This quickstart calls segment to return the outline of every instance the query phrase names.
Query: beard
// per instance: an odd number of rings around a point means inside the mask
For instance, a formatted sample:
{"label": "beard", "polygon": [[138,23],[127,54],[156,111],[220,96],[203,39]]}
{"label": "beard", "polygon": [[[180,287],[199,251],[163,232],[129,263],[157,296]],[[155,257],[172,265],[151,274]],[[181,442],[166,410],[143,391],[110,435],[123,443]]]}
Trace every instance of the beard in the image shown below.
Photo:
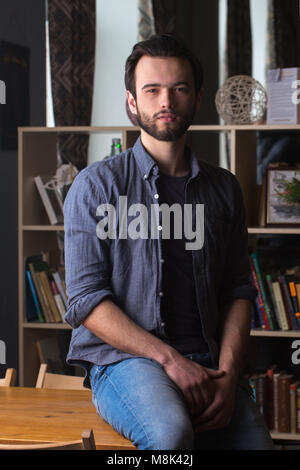
{"label": "beard", "polygon": [[[137,113],[136,116],[139,127],[151,136],[158,140],[163,141],[169,141],[167,142],[175,141],[182,137],[186,132],[193,120],[195,114],[196,106],[196,101],[191,110],[187,113],[179,115],[179,114],[171,110],[161,111],[155,114],[151,117],[144,113],[139,110],[137,103],[136,104],[136,109]],[[157,124],[157,120],[164,114],[172,114],[177,116],[175,122],[165,123],[164,129],[159,129]]]}

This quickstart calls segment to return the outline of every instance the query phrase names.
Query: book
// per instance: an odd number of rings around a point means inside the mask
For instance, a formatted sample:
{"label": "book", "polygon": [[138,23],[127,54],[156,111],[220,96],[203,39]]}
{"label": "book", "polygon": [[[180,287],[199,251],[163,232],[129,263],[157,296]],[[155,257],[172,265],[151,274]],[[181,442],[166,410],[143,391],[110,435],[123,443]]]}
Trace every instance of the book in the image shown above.
{"label": "book", "polygon": [[278,432],[279,418],[279,412],[278,393],[278,383],[281,373],[280,371],[276,371],[273,375],[273,393],[274,413],[274,431]]}
{"label": "book", "polygon": [[29,284],[35,307],[36,308],[38,320],[42,323],[44,322],[44,320],[40,305],[38,299],[34,284],[31,275],[30,270],[26,269],[26,274]]}
{"label": "book", "polygon": [[259,408],[260,412],[264,417],[267,422],[267,375],[264,373],[260,373],[255,379],[255,386],[256,392],[255,394],[256,398],[256,402]]}
{"label": "book", "polygon": [[249,260],[252,278],[254,285],[256,288],[258,293],[257,296],[256,301],[256,305],[261,325],[263,327],[267,330],[270,330],[270,326],[268,318],[265,309],[264,304],[258,279],[253,260],[251,256],[249,256]]}
{"label": "book", "polygon": [[53,225],[63,223],[63,211],[61,205],[58,200],[56,193],[55,188],[51,188],[50,183],[53,177],[45,176],[37,176],[33,178],[42,201],[50,222]]}
{"label": "book", "polygon": [[270,367],[269,367],[266,372],[266,402],[267,406],[266,415],[266,421],[268,428],[268,429],[273,430],[274,428],[274,390],[273,377],[275,372],[277,372],[277,367],[278,366],[274,365]]}
{"label": "book", "polygon": [[296,427],[297,425],[296,432],[299,433],[300,433],[300,385],[296,387],[296,424],[297,422]]}
{"label": "book", "polygon": [[291,425],[290,429],[292,433],[296,433],[297,431],[297,397],[296,393],[297,387],[300,387],[300,381],[295,381],[297,382],[292,382],[290,385],[290,421]]}
{"label": "book", "polygon": [[58,322],[62,321],[61,315],[57,306],[51,287],[50,283],[53,279],[51,276],[50,269],[49,265],[43,259],[43,255],[39,255],[32,259],[31,268],[34,273],[37,284],[38,285],[44,309],[44,315],[47,322],[51,323]]}
{"label": "book", "polygon": [[25,309],[26,321],[29,322],[35,322],[39,321],[37,311],[34,302],[31,290],[31,286],[30,286],[28,278],[25,271],[24,275],[25,287]]}
{"label": "book", "polygon": [[49,282],[51,283],[50,284],[55,301],[62,321],[64,321],[64,316],[66,312],[66,310],[64,304],[57,288],[56,284],[54,280],[53,280]]}
{"label": "book", "polygon": [[292,375],[288,374],[283,374],[278,377],[278,393],[277,397],[278,403],[278,432],[287,433],[291,432],[290,413],[290,388],[292,377]]}
{"label": "book", "polygon": [[272,283],[274,294],[275,299],[280,318],[281,325],[281,329],[284,330],[289,330],[289,325],[286,314],[285,307],[283,301],[280,285],[278,281],[273,281]]}
{"label": "book", "polygon": [[282,329],[282,325],[280,315],[278,310],[276,301],[273,288],[272,282],[272,278],[270,274],[266,274],[266,276],[265,276],[267,284],[271,299],[273,309],[275,313],[276,318],[278,327],[281,329]]}
{"label": "book", "polygon": [[59,271],[55,271],[57,272],[53,272],[52,275],[55,281],[56,285],[64,303],[66,310],[68,307],[68,303],[66,294],[62,279],[60,274]]}
{"label": "book", "polygon": [[298,282],[296,282],[295,285],[297,296],[298,305],[300,306],[300,283]]}
{"label": "book", "polygon": [[255,271],[263,303],[266,313],[269,325],[269,329],[271,330],[275,330],[276,326],[273,317],[268,300],[262,276],[258,257],[257,253],[253,253],[252,252],[251,257],[253,261]]}
{"label": "book", "polygon": [[296,289],[295,284],[295,282],[291,281],[289,283],[289,288],[292,302],[295,316],[298,323],[298,330],[300,326],[300,308],[298,302]]}
{"label": "book", "polygon": [[283,301],[289,325],[290,330],[297,330],[298,328],[298,324],[293,314],[293,311],[289,294],[289,290],[288,290],[286,281],[284,275],[280,275],[279,274],[278,279],[280,285],[282,296]]}
{"label": "book", "polygon": [[51,309],[51,313],[53,318],[53,322],[61,322],[61,317],[58,310],[50,285],[51,279],[49,279],[49,275],[47,269],[47,268],[41,270],[39,275],[41,277],[46,296]]}

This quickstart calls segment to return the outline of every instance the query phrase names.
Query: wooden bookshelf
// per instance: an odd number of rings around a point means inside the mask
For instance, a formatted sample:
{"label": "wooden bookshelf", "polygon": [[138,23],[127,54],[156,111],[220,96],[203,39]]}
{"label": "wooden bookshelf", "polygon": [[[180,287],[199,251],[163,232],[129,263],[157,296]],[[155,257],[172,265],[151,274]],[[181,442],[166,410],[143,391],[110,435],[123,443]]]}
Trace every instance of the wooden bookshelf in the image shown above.
{"label": "wooden bookshelf", "polygon": [[[55,173],[57,161],[56,150],[56,135],[65,133],[98,134],[105,133],[122,135],[122,145],[123,149],[131,147],[139,136],[139,127],[108,126],[106,127],[55,127],[51,128],[37,127],[19,128],[18,172],[19,208],[18,220],[19,276],[19,380],[21,386],[34,386],[37,375],[39,364],[36,348],[36,341],[49,335],[57,334],[70,335],[71,328],[65,323],[55,324],[27,323],[25,313],[24,278],[24,257],[56,247],[56,232],[65,230],[63,225],[49,225],[49,221],[33,182],[33,177],[38,175]],[[277,228],[260,226],[258,220],[258,189],[256,185],[256,131],[279,132],[291,132],[300,133],[300,125],[287,126],[251,125],[235,125],[231,126],[209,125],[195,125],[190,127],[189,132],[194,133],[209,134],[214,133],[218,135],[225,133],[229,136],[230,144],[230,169],[237,177],[241,185],[246,209],[248,230],[249,236],[254,237],[258,235],[300,235],[300,228]],[[262,337],[274,339],[300,337],[300,331],[268,331],[261,329],[254,329],[250,332],[252,337]],[[300,435],[272,433],[273,439],[300,440]]]}

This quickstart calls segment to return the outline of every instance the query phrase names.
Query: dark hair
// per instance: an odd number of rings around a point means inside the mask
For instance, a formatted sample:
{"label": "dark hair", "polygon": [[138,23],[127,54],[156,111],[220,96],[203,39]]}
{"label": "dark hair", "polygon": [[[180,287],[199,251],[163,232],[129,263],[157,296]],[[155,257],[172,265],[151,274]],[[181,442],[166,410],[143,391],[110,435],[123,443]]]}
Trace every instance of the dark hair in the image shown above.
{"label": "dark hair", "polygon": [[145,56],[160,57],[185,57],[190,63],[193,69],[196,93],[201,89],[203,81],[203,69],[199,60],[188,48],[183,41],[176,36],[171,34],[154,34],[149,39],[139,42],[134,46],[130,55],[127,59],[125,67],[125,83],[126,89],[130,91],[134,97],[136,97],[135,80],[135,69],[137,64],[141,57]]}

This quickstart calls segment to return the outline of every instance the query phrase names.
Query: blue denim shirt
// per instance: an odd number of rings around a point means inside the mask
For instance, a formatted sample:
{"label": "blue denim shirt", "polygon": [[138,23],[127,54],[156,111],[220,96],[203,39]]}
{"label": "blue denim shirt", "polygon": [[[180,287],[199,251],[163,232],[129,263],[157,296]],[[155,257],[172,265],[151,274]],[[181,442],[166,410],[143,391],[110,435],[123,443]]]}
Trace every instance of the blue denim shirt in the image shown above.
{"label": "blue denim shirt", "polygon": [[[159,169],[154,159],[147,153],[139,138],[133,147],[112,158],[92,164],[78,174],[69,191],[64,206],[66,284],[69,304],[65,319],[73,328],[71,341],[67,359],[69,363],[106,365],[132,356],[105,343],[81,324],[85,318],[104,298],[110,298],[137,324],[168,342],[160,313],[162,274],[162,256],[161,237],[144,239],[112,239],[100,240],[95,231],[101,217],[96,214],[98,205],[108,203],[116,207],[116,222],[119,227],[118,208],[120,195],[127,196],[127,205],[142,203],[148,208],[153,204],[159,204],[156,185]],[[204,243],[202,248],[192,251],[194,276],[202,329],[214,364],[218,364],[220,326],[224,306],[235,299],[242,298],[254,302],[257,292],[249,281],[250,275],[248,259],[248,238],[242,194],[236,178],[230,171],[197,160],[193,152],[189,152],[191,175],[186,186],[186,204],[204,204]]]}

